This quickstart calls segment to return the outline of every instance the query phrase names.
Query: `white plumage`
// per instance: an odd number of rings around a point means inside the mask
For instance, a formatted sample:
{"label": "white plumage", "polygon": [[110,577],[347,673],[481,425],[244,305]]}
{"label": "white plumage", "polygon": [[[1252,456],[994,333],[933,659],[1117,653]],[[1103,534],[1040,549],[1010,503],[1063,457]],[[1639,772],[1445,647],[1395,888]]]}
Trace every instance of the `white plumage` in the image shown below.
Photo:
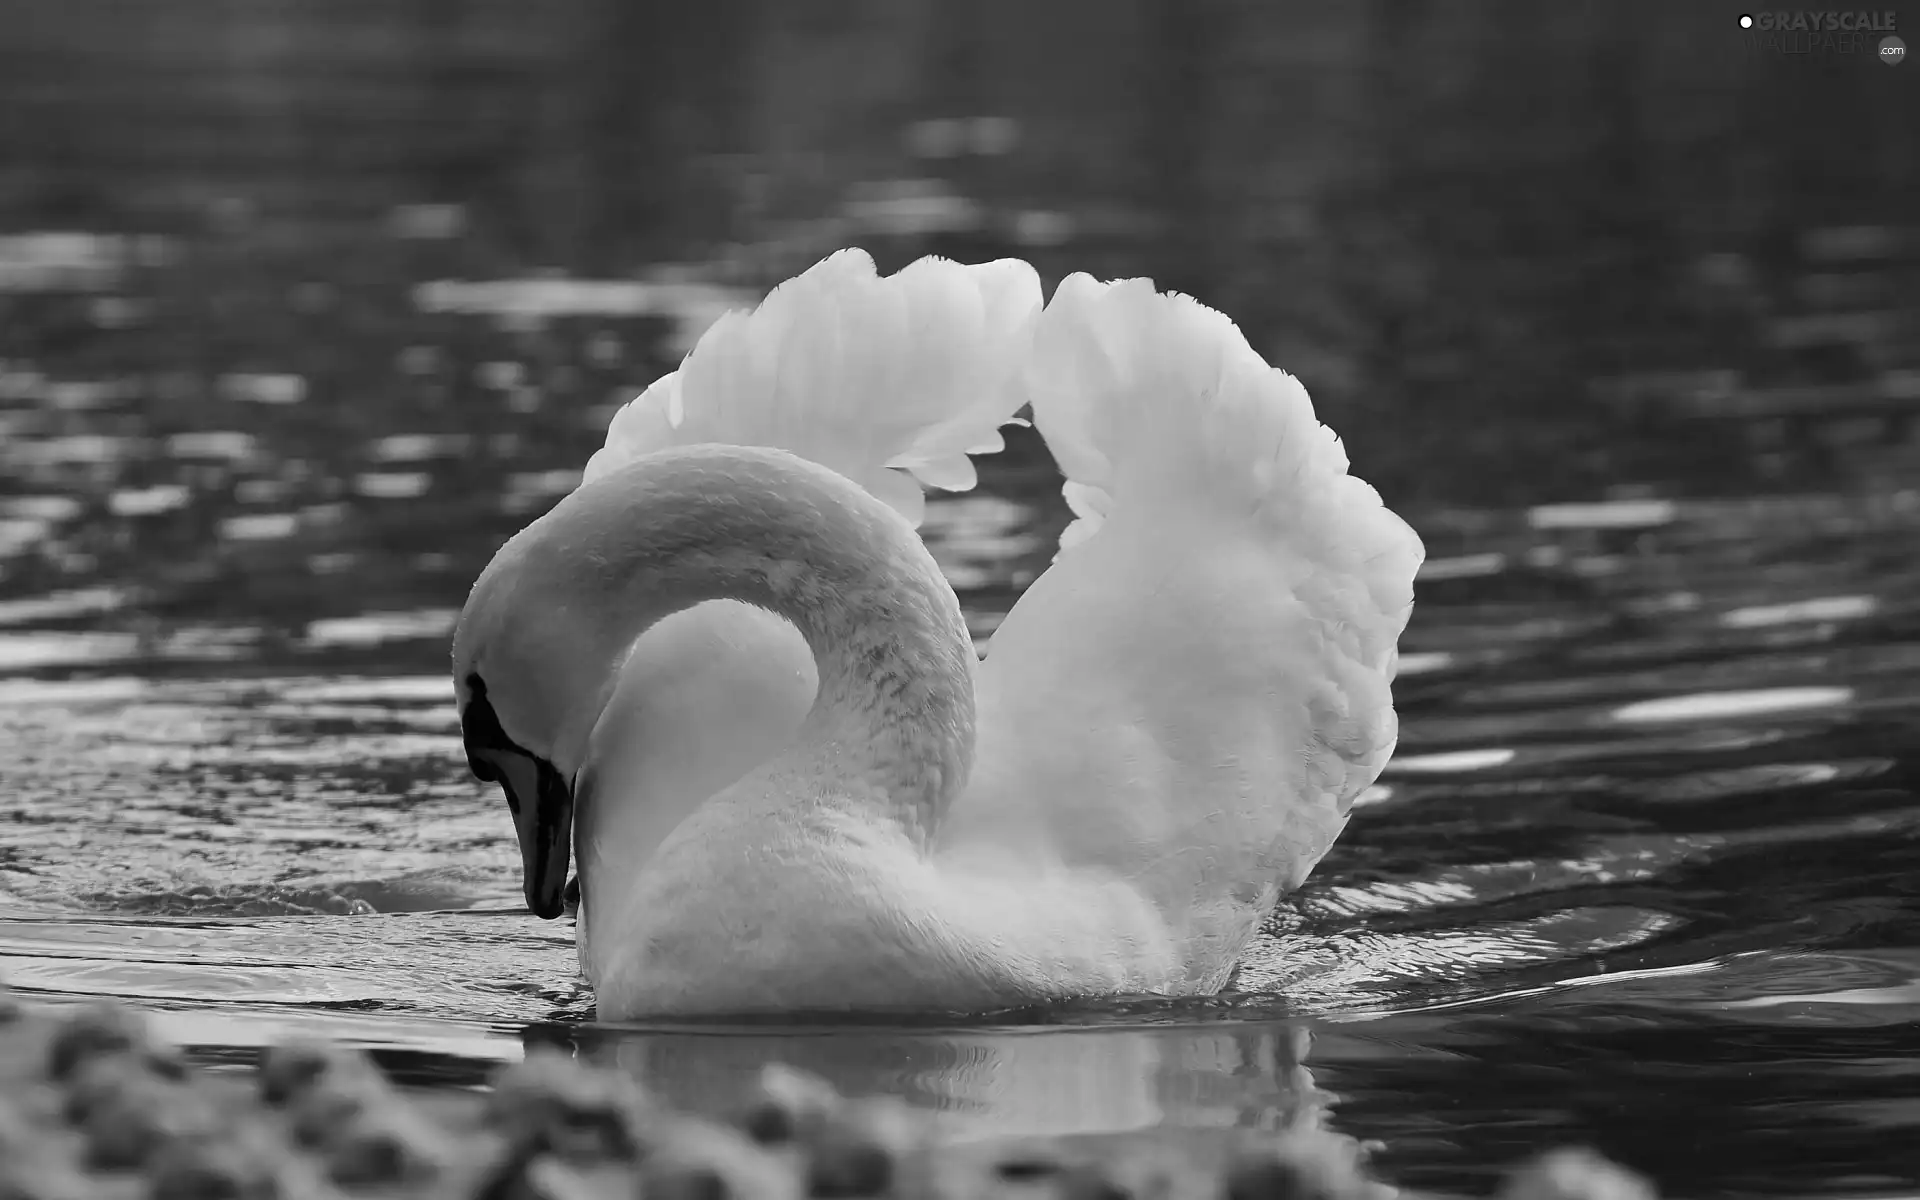
{"label": "white plumage", "polygon": [[1423,549],[1416,535],[1354,476],[1335,435],[1318,421],[1299,381],[1262,361],[1227,317],[1187,297],[1156,292],[1146,279],[1103,284],[1078,274],[1063,281],[1044,313],[1026,375],[1037,425],[1068,478],[1064,489],[1076,513],[1057,562],[1026,591],[997,630],[979,674],[979,754],[974,785],[955,810],[950,843],[1034,847],[1038,865],[1119,876],[1151,900],[1183,949],[1180,991],[1218,989],[1277,895],[1298,886],[1343,829],[1352,801],[1381,771],[1398,736],[1389,687]]}
{"label": "white plumage", "polygon": [[[806,745],[819,677],[814,654],[786,620],[730,600],[703,604],[654,624],[632,642],[557,653],[606,661],[535,667],[538,655],[495,653],[489,693],[556,695],[552,683],[514,678],[537,669],[570,674],[563,700],[500,713],[515,742],[593,786],[575,836],[587,896],[578,937],[605,1016],[690,1007],[981,1007],[1125,990],[1194,995],[1219,989],[1277,895],[1298,885],[1340,832],[1354,797],[1378,775],[1396,740],[1390,685],[1422,545],[1358,478],[1297,380],[1265,364],[1224,315],[1138,279],[1108,285],[1073,275],[1040,314],[1037,278],[1015,260],[968,268],[929,258],[883,280],[863,253],[844,250],[708,332],[681,368],[619,412],[568,511],[580,520],[672,456],[661,449],[710,443],[783,449],[838,473],[917,524],[922,482],[962,489],[975,481],[965,452],[999,448],[998,430],[1024,399],[1063,471],[1075,516],[1057,560],[1009,612],[976,672],[972,775],[901,841],[888,821],[863,826],[868,782],[833,775],[849,753]],[[487,587],[483,576],[456,644],[456,674],[484,661],[542,594],[536,587]],[[805,517],[767,511],[767,525],[807,524],[808,535],[887,540],[884,528],[808,490]],[[817,843],[740,817],[778,803],[781,788],[835,832]],[[488,570],[503,573],[559,535],[534,526]],[[891,646],[892,601],[864,597],[873,647]],[[588,615],[626,602],[611,594],[578,599]],[[757,459],[739,477],[762,487]],[[615,543],[579,553],[619,557]],[[855,935],[845,913],[869,914]]]}
{"label": "white plumage", "polygon": [[1014,386],[1042,305],[1039,281],[1029,264],[1014,259],[968,266],[929,256],[888,277],[879,277],[864,250],[844,249],[774,289],[756,310],[727,313],[704,334],[679,370],[663,377],[614,415],[604,447],[587,463],[587,482],[644,454],[667,446],[715,443],[781,448],[840,472],[918,524],[925,508],[920,482],[947,490],[969,490],[976,481],[969,454],[1001,450],[1000,428],[1025,401]]}

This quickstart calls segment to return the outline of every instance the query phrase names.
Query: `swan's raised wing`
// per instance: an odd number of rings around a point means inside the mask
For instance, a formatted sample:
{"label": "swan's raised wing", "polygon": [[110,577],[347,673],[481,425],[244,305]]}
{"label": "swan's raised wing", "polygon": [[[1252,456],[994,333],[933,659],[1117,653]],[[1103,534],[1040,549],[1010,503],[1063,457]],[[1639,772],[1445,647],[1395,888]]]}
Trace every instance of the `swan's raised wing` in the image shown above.
{"label": "swan's raised wing", "polygon": [[1190,948],[1188,986],[1201,991],[1220,984],[1278,893],[1298,885],[1342,830],[1352,801],[1378,774],[1397,740],[1390,688],[1423,545],[1367,484],[1350,475],[1339,440],[1318,421],[1299,381],[1263,362],[1228,318],[1186,297],[1158,293],[1146,279],[1103,284],[1079,274],[1064,281],[1042,317],[1026,379],[1037,424],[1068,479],[1065,492],[1077,516],[1055,564],[1031,586],[996,632],[979,672],[980,736],[973,785],[953,812],[942,846],[961,856],[986,849],[1045,868],[1111,872],[1131,880],[1167,914],[1172,934]]}
{"label": "swan's raised wing", "polygon": [[976,482],[969,454],[1000,450],[1000,429],[1025,400],[1015,385],[1041,308],[1042,290],[1033,268],[1017,259],[967,266],[936,257],[922,258],[891,276],[881,278],[864,250],[844,249],[775,288],[755,310],[729,312],[701,337],[679,370],[658,380],[613,417],[605,444],[585,468],[587,480],[663,446],[713,442],[784,449],[838,471],[918,523],[925,508],[920,483],[963,491]]}

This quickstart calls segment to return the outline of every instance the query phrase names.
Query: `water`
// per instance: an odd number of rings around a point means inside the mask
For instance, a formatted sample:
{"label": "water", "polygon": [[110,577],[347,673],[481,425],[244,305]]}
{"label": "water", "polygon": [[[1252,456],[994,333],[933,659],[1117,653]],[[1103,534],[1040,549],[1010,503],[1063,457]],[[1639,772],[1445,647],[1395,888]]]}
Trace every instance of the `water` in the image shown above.
{"label": "water", "polygon": [[[575,970],[570,927],[521,912],[511,827],[496,794],[466,775],[445,669],[447,636],[465,588],[496,544],[573,485],[613,403],[638,389],[726,293],[522,289],[446,307],[447,294],[360,276],[350,248],[252,270],[236,248],[84,240],[14,253],[0,312],[0,978],[54,1003],[107,995],[139,1002],[204,1062],[235,1065],[290,1032],[326,1033],[366,1047],[420,1087],[472,1087],[531,1042],[562,1042],[636,1070],[683,1103],[717,1107],[769,1056],[939,1110],[955,1135],[1143,1133],[1199,1149],[1231,1130],[1320,1121],[1371,1144],[1381,1169],[1407,1185],[1475,1189],[1507,1162],[1555,1142],[1593,1143],[1685,1195],[1889,1194],[1919,1185],[1920,1009],[1920,741],[1920,501],[1905,433],[1816,420],[1809,467],[1764,419],[1724,427],[1753,441],[1748,486],[1707,496],[1688,478],[1639,478],[1597,502],[1410,509],[1432,549],[1402,665],[1402,748],[1328,860],[1274,915],[1230,994],[1210,1003],[1093,1005],[964,1025],[601,1027]],[[1045,560],[1065,518],[1043,450],[1019,436],[973,494],[936,502],[926,532],[982,638]],[[416,280],[449,265],[403,239]],[[1717,392],[1667,380],[1709,410]]]}

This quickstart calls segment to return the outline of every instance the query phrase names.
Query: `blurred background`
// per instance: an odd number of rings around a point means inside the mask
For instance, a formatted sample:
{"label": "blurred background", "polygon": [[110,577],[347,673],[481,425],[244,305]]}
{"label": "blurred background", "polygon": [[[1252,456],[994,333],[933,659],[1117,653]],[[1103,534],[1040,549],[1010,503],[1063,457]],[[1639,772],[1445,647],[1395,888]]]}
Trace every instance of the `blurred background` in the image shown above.
{"label": "blurred background", "polygon": [[220,595],[258,592],[279,569],[305,563],[284,606],[309,605],[354,555],[356,591],[417,577],[422,597],[457,598],[481,551],[567,488],[615,406],[671,365],[706,322],[843,244],[867,246],[888,270],[920,254],[1029,257],[1046,273],[1149,274],[1231,313],[1268,358],[1301,376],[1367,476],[1397,505],[1505,505],[1664,491],[1694,494],[1906,475],[1920,368],[1920,68],[1877,66],[1871,47],[1798,48],[1741,28],[1729,3],[1291,2],[1284,0],[719,0],[699,5],[638,0],[0,0],[0,594],[100,573],[128,574],[203,606],[192,577],[244,559],[245,578],[221,574]]}
{"label": "blurred background", "polygon": [[[1030,258],[1044,273],[1149,274],[1232,314],[1258,350],[1304,379],[1361,473],[1421,530],[1430,550],[1396,685],[1402,749],[1308,886],[1282,904],[1222,1009],[1066,1013],[1058,1024],[1114,1024],[1098,1037],[917,1033],[747,1041],[602,1030],[668,1089],[702,1096],[767,1055],[1032,1132],[1273,1127],[1301,1105],[1325,1107],[1403,1183],[1479,1187],[1497,1165],[1556,1141],[1592,1142],[1688,1195],[1911,1194],[1920,1096],[1920,561],[1920,64],[1877,62],[1878,38],[1747,30],[1723,1],[1354,0],[0,0],[0,976],[47,999],[133,997],[205,1061],[236,1063],[292,1027],[356,1040],[412,1081],[469,1085],[528,1038],[590,1038],[568,928],[521,912],[509,821],[461,761],[446,672],[447,636],[470,583],[499,543],[574,486],[613,409],[674,364],[709,321],[842,245],[864,246],[889,270],[923,254]],[[981,636],[1046,562],[1066,516],[1046,451],[1028,433],[983,465],[981,489],[933,504],[925,531]],[[1912,40],[1920,9],[1879,0]]]}

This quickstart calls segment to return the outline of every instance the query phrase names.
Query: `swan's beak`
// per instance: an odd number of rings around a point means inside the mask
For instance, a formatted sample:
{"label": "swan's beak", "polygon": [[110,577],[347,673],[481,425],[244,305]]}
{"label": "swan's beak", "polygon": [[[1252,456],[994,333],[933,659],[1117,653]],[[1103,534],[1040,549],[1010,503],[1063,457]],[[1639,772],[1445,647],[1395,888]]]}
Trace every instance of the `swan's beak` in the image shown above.
{"label": "swan's beak", "polygon": [[528,909],[544,920],[562,916],[569,863],[575,794],[571,782],[548,761],[526,751],[506,734],[488,697],[486,684],[476,672],[466,678],[470,698],[461,713],[462,738],[473,774],[482,781],[499,783],[506,794],[523,860],[523,890]]}
{"label": "swan's beak", "polygon": [[574,799],[570,783],[547,761],[521,752],[491,748],[470,752],[472,757],[485,760],[490,776],[502,785],[511,811],[522,856],[524,897],[529,910],[543,919],[553,919],[563,915],[570,854]]}

